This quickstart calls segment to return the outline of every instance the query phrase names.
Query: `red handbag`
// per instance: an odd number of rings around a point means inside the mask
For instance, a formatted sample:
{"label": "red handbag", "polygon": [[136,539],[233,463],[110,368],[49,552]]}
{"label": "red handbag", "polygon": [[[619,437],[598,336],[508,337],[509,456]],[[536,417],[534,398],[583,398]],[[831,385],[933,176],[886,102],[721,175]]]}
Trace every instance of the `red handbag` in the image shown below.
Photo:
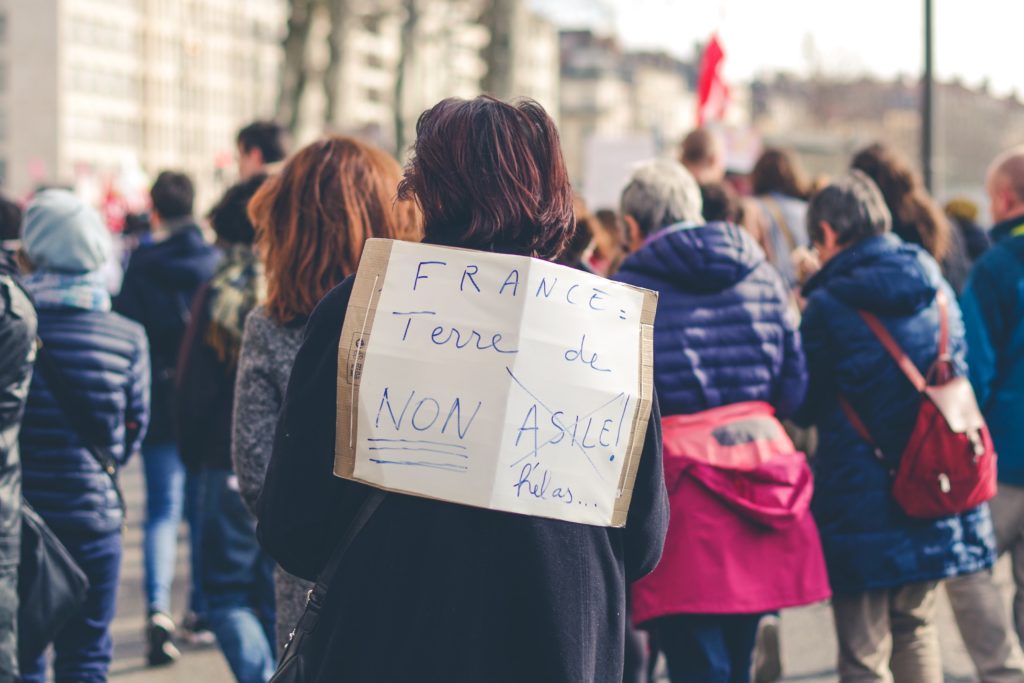
{"label": "red handbag", "polygon": [[[864,311],[858,313],[921,396],[922,400],[911,435],[894,474],[893,497],[908,516],[921,519],[935,519],[966,511],[994,498],[997,487],[997,458],[990,434],[970,383],[965,377],[954,377],[952,360],[948,352],[948,302],[941,290],[936,296],[940,317],[939,354],[926,379],[904,352],[877,317]],[[886,464],[885,457],[872,438],[866,426],[847,399],[839,395],[840,406],[858,434],[874,448],[876,457]]]}

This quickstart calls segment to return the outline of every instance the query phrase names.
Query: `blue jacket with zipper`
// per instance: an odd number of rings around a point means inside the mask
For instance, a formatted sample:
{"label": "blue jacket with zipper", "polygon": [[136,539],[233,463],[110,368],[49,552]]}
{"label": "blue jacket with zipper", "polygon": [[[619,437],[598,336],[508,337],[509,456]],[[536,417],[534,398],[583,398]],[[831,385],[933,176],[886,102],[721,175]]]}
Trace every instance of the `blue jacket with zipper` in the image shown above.
{"label": "blue jacket with zipper", "polygon": [[991,232],[996,245],[985,253],[976,264],[970,276],[961,300],[967,336],[970,378],[992,434],[999,458],[999,481],[1017,486],[1024,486],[1024,431],[1020,427],[1021,407],[1024,403],[1024,216],[1018,216],[995,226]]}
{"label": "blue jacket with zipper", "polygon": [[[991,566],[994,560],[994,535],[987,503],[965,513],[934,520],[911,519],[893,499],[890,469],[895,467],[910,437],[922,398],[858,314],[859,309],[875,314],[922,373],[926,373],[938,354],[939,318],[936,294],[941,288],[949,299],[950,351],[958,373],[966,373],[963,323],[951,289],[942,277],[938,264],[919,247],[907,244],[891,233],[853,244],[830,260],[803,288],[808,301],[801,326],[810,375],[809,394],[800,418],[818,426],[819,444],[815,462],[815,493],[813,508],[822,539],[831,585],[837,594],[889,588],[972,573]],[[885,465],[876,458],[873,447],[860,437],[842,411],[837,400],[841,393],[850,402],[889,461]]]}

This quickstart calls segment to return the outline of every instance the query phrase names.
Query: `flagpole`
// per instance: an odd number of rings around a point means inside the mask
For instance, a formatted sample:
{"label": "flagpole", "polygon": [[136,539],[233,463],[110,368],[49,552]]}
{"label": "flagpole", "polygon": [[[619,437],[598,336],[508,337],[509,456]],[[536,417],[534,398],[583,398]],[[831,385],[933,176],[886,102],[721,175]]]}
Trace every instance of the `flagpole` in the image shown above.
{"label": "flagpole", "polygon": [[924,182],[929,191],[934,192],[933,156],[934,112],[933,14],[933,5],[932,0],[924,0],[924,69],[922,87],[921,114],[921,154],[922,174]]}

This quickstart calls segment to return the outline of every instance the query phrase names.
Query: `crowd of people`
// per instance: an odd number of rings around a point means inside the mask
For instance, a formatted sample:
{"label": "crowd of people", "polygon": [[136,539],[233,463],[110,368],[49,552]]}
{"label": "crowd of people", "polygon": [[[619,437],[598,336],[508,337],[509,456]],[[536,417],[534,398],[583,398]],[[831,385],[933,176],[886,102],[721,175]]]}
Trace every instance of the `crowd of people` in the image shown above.
{"label": "crowd of people", "polygon": [[[570,186],[555,125],[540,106],[483,98],[443,101],[422,114],[408,166],[360,139],[329,135],[290,154],[284,129],[266,121],[247,126],[237,135],[239,179],[203,218],[196,216],[192,181],[167,170],[152,183],[149,220],[115,238],[96,212],[65,188],[40,189],[24,207],[3,201],[0,275],[0,680],[45,681],[51,662],[56,681],[105,681],[110,666],[125,517],[117,469],[139,452],[145,481],[144,554],[147,664],[172,665],[182,642],[216,642],[239,683],[267,683],[298,629],[304,634],[300,681],[511,681],[727,683],[780,678],[778,611],[832,599],[840,680],[936,683],[943,679],[936,629],[936,592],[945,589],[982,683],[1024,680],[1024,431],[1016,424],[1024,367],[1024,148],[996,158],[985,181],[994,227],[980,229],[977,208],[961,200],[941,209],[906,162],[880,144],[862,149],[839,178],[809,180],[790,151],[766,149],[747,178],[727,173],[721,142],[706,128],[687,135],[677,159],[652,160],[634,167],[617,208],[590,213]],[[589,526],[392,494],[333,476],[339,340],[363,246],[373,236],[535,257],[658,292],[653,338],[655,396],[625,528]],[[83,605],[51,636],[52,652],[18,646],[19,543],[23,504],[39,514],[89,580]],[[170,601],[181,522],[189,529],[188,613],[176,624]],[[936,471],[927,448],[946,433],[968,445],[953,469]],[[1014,563],[1013,619],[991,572],[995,559],[1008,550]],[[932,392],[965,377],[954,411]],[[1000,457],[998,494],[984,488],[993,445]],[[932,512],[920,513],[906,491],[933,491]],[[327,571],[336,546],[345,539],[344,561]],[[949,501],[970,486],[969,506]],[[116,293],[108,274],[125,264]],[[306,601],[320,610],[311,625]]]}

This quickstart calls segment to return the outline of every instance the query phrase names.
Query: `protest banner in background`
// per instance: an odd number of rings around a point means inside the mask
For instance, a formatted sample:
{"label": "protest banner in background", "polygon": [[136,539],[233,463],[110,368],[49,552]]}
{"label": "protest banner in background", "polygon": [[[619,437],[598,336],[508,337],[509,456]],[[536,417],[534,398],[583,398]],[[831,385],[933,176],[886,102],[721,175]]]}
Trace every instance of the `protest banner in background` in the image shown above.
{"label": "protest banner in background", "polygon": [[366,242],[339,343],[336,475],[393,491],[492,509],[603,526],[624,526],[650,412],[653,366],[652,340],[657,294],[569,268],[530,258],[372,238]]}

